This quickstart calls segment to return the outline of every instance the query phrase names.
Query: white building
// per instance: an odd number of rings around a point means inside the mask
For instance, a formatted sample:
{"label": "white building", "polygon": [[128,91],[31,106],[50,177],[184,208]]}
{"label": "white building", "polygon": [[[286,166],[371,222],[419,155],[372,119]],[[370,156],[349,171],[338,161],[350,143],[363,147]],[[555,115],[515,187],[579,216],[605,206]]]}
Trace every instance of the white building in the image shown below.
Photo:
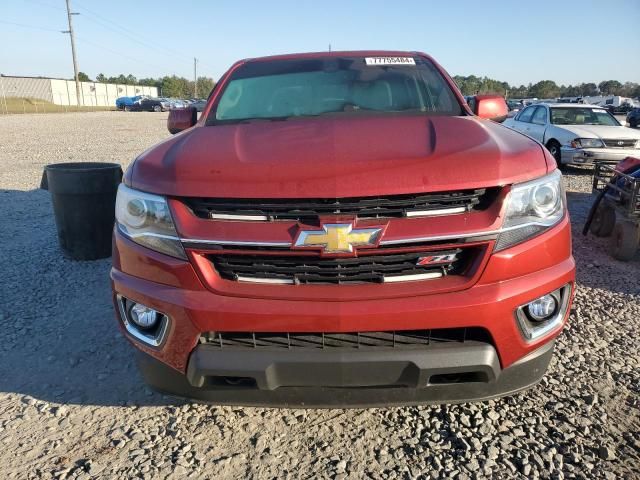
{"label": "white building", "polygon": [[[75,81],[71,80],[36,77],[21,77],[0,75],[0,97],[12,97],[35,98],[44,100],[59,105],[77,105]],[[115,106],[115,101],[118,97],[127,96],[145,95],[153,97],[158,97],[158,89],[154,87],[135,85],[111,84],[92,82],[80,82],[81,90],[80,105],[87,106]]]}

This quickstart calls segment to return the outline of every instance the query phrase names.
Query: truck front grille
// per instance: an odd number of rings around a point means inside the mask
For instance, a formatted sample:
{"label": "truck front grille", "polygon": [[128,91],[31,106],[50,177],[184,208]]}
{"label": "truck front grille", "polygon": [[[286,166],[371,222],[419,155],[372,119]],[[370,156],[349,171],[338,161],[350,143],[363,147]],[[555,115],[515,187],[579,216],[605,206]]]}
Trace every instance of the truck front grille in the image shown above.
{"label": "truck front grille", "polygon": [[200,218],[235,218],[244,216],[250,219],[303,221],[314,220],[323,215],[352,215],[358,218],[400,218],[420,215],[456,213],[461,213],[474,210],[482,210],[488,207],[499,192],[499,188],[478,189],[431,193],[375,197],[365,197],[332,199],[234,199],[212,198],[182,198],[186,205]]}
{"label": "truck front grille", "polygon": [[[224,253],[206,255],[221,277],[228,280],[245,281],[261,283],[309,284],[379,283],[404,280],[434,278],[450,275],[458,275],[464,273],[478,247],[441,251],[429,251],[394,254],[377,254],[351,258],[323,258],[319,256],[281,255],[251,255]],[[445,258],[437,263],[430,263],[429,259],[435,255]]]}
{"label": "truck front grille", "polygon": [[635,139],[602,139],[602,140],[606,147],[611,148],[635,148],[636,144],[639,141]]}
{"label": "truck front grille", "polygon": [[330,333],[324,332],[304,333],[224,332],[208,332],[201,335],[200,343],[209,344],[223,348],[242,348],[255,349],[266,348],[307,349],[394,348],[398,349],[419,348],[424,348],[437,343],[454,342],[462,343],[470,341],[477,341],[485,343],[492,343],[490,335],[485,329],[477,327],[468,328],[431,329],[396,331],[351,332],[341,333]]}

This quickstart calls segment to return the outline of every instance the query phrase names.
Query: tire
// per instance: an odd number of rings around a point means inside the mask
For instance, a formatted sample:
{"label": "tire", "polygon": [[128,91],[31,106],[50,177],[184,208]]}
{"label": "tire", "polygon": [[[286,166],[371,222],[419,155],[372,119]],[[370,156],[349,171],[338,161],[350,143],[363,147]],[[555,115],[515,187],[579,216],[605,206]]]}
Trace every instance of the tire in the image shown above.
{"label": "tire", "polygon": [[546,147],[555,159],[557,164],[558,168],[562,169],[563,165],[561,161],[561,147],[560,143],[555,140],[550,140],[546,145]]}
{"label": "tire", "polygon": [[633,128],[638,128],[638,122],[633,120],[630,120],[629,123],[630,127]]}
{"label": "tire", "polygon": [[622,261],[629,261],[634,257],[640,240],[640,230],[639,225],[629,221],[616,223],[611,239],[610,250],[611,255],[616,259]]}
{"label": "tire", "polygon": [[124,106],[124,109],[122,109],[126,112],[130,112],[131,111],[131,107],[129,106]]}
{"label": "tire", "polygon": [[616,222],[616,216],[615,209],[609,205],[601,204],[594,215],[590,228],[591,233],[598,237],[607,237],[611,235],[614,229]]}
{"label": "tire", "polygon": [[162,107],[158,105],[156,105],[153,107],[153,111],[156,112],[160,112],[162,111]]}

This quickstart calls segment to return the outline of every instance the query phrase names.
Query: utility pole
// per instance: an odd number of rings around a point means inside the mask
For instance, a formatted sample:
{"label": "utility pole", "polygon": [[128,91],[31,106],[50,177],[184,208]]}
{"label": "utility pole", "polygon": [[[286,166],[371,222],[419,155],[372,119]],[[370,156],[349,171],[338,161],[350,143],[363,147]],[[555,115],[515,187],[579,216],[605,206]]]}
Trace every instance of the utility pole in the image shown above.
{"label": "utility pole", "polygon": [[76,95],[77,105],[80,106],[80,100],[81,92],[78,74],[78,69],[76,53],[75,44],[75,40],[73,28],[72,23],[72,15],[78,15],[78,13],[71,12],[70,5],[70,1],[66,0],[66,5],[68,20],[68,28],[70,29],[61,33],[69,34],[71,43],[72,56],[73,62],[75,83],[76,87]]}
{"label": "utility pole", "polygon": [[197,91],[197,58],[194,57],[194,98],[198,98]]}

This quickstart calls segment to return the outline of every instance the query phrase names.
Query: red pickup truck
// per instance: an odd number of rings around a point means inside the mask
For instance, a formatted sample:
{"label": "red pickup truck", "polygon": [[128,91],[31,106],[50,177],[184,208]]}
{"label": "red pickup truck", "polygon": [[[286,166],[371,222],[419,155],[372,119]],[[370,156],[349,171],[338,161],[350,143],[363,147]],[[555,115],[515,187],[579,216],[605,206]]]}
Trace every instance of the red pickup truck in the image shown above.
{"label": "red pickup truck", "polygon": [[514,393],[540,381],[551,358],[555,339],[566,321],[574,291],[575,271],[565,194],[555,160],[541,144],[494,121],[506,117],[506,104],[500,97],[476,96],[467,104],[449,75],[430,57],[422,53],[369,51],[285,55],[238,61],[220,80],[198,120],[194,108],[171,112],[167,125],[176,135],[141,154],[129,168],[118,191],[111,280],[119,325],[139,351],[139,367],[150,386],[167,393],[220,404],[300,406],[388,405],[476,400]]}

